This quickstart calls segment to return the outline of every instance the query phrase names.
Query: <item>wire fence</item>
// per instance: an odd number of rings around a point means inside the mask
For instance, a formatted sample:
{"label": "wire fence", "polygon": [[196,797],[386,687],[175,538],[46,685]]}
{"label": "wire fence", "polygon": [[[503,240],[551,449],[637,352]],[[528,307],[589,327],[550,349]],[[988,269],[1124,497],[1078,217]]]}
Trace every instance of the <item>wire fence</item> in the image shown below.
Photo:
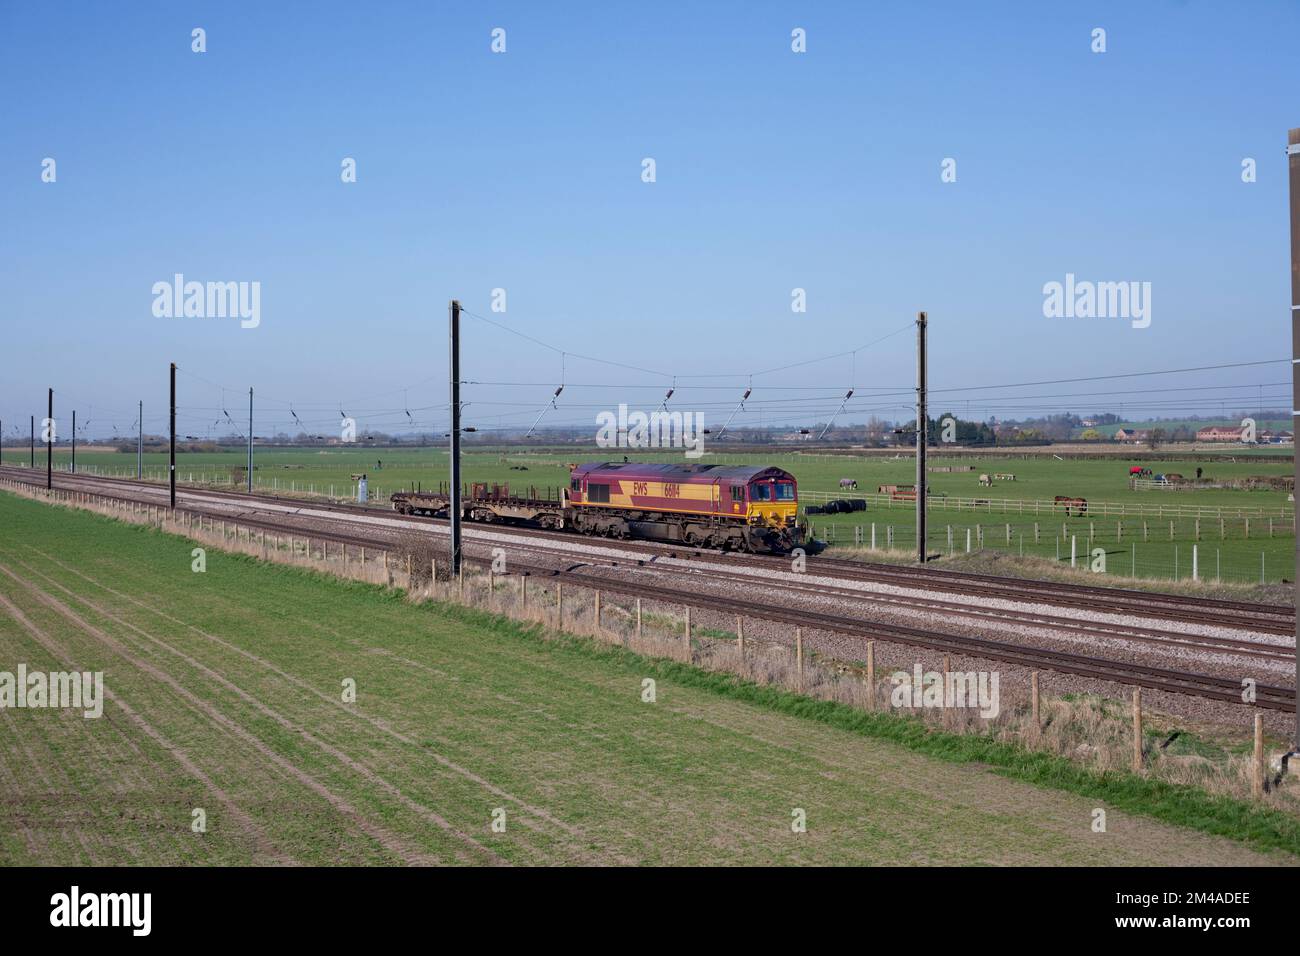
{"label": "wire fence", "polygon": [[[1067,528],[1067,533],[1040,534],[1037,539],[1023,529],[1007,525],[930,525],[927,535],[927,555],[949,557],[980,552],[1046,560],[1061,567],[1138,580],[1264,584],[1290,580],[1294,570],[1294,555],[1289,541],[1283,548],[1252,548],[1244,541],[1159,540],[1132,538],[1126,542],[1089,535],[1084,527]],[[812,520],[811,533],[833,550],[848,549],[884,553],[890,552],[912,554],[916,552],[916,530],[913,524],[896,525],[887,521],[848,523]]]}
{"label": "wire fence", "polygon": [[[1084,514],[1096,517],[1204,518],[1272,518],[1294,520],[1294,508],[1203,505],[1160,502],[1109,502],[1086,499],[1066,499],[1072,502],[1085,501]],[[1055,499],[1021,499],[953,496],[944,494],[929,494],[927,498],[927,511],[967,511],[987,514],[1048,516],[1080,511],[1078,504],[1067,505]],[[870,506],[904,510],[915,508],[915,493],[909,490],[864,492],[846,489],[836,493],[801,490],[799,494],[800,501],[821,503],[852,498],[864,499]]]}

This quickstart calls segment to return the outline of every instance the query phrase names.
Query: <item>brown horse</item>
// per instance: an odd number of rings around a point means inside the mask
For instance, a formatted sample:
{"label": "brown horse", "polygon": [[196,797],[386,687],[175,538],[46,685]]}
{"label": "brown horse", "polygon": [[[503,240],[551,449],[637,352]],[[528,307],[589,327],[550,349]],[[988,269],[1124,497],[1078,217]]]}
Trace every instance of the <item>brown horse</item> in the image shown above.
{"label": "brown horse", "polygon": [[1055,496],[1054,501],[1055,505],[1064,507],[1067,516],[1071,515],[1072,508],[1076,510],[1077,515],[1081,516],[1087,512],[1087,504],[1086,499],[1079,497],[1059,496]]}

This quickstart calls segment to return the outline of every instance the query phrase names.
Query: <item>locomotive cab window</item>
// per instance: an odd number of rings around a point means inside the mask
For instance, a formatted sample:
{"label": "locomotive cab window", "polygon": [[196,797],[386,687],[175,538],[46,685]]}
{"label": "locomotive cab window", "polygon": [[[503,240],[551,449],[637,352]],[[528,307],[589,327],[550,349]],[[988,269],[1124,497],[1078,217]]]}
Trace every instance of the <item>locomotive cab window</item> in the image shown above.
{"label": "locomotive cab window", "polygon": [[776,484],[776,500],[781,501],[791,501],[795,500],[795,493],[793,483],[788,481],[781,481]]}
{"label": "locomotive cab window", "polygon": [[587,487],[587,498],[590,503],[608,503],[610,499],[609,496],[609,484],[604,484],[589,483]]}
{"label": "locomotive cab window", "polygon": [[743,501],[745,496],[744,493],[744,486],[737,485],[730,487],[730,493],[733,501]]}
{"label": "locomotive cab window", "polygon": [[571,491],[576,492],[580,492],[581,488],[581,484],[580,479],[575,478],[571,480]]}
{"label": "locomotive cab window", "polygon": [[755,484],[750,486],[751,490],[751,500],[758,501],[771,501],[771,487],[766,484]]}

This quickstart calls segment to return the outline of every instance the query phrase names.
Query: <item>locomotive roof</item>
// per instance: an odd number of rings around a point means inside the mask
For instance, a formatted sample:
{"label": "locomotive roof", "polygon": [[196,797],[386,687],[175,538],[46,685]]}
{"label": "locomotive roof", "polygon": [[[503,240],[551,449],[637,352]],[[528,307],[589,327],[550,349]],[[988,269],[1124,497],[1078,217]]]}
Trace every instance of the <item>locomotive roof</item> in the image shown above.
{"label": "locomotive roof", "polygon": [[713,464],[676,464],[625,462],[590,462],[578,466],[572,471],[573,476],[599,477],[608,476],[612,478],[635,480],[675,480],[683,482],[724,480],[746,482],[762,477],[793,479],[792,475],[780,468],[769,466],[728,466]]}

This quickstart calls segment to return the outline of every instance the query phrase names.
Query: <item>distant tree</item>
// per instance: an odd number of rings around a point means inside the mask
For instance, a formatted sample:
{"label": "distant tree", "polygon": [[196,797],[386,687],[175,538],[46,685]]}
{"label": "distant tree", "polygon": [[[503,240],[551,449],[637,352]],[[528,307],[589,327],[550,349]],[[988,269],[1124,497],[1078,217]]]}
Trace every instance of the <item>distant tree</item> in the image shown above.
{"label": "distant tree", "polygon": [[1099,441],[1102,437],[1099,431],[1094,428],[1084,429],[1079,438],[1084,441]]}
{"label": "distant tree", "polygon": [[1157,450],[1166,439],[1166,431],[1162,428],[1153,428],[1148,432],[1147,444],[1148,448],[1153,451]]}

